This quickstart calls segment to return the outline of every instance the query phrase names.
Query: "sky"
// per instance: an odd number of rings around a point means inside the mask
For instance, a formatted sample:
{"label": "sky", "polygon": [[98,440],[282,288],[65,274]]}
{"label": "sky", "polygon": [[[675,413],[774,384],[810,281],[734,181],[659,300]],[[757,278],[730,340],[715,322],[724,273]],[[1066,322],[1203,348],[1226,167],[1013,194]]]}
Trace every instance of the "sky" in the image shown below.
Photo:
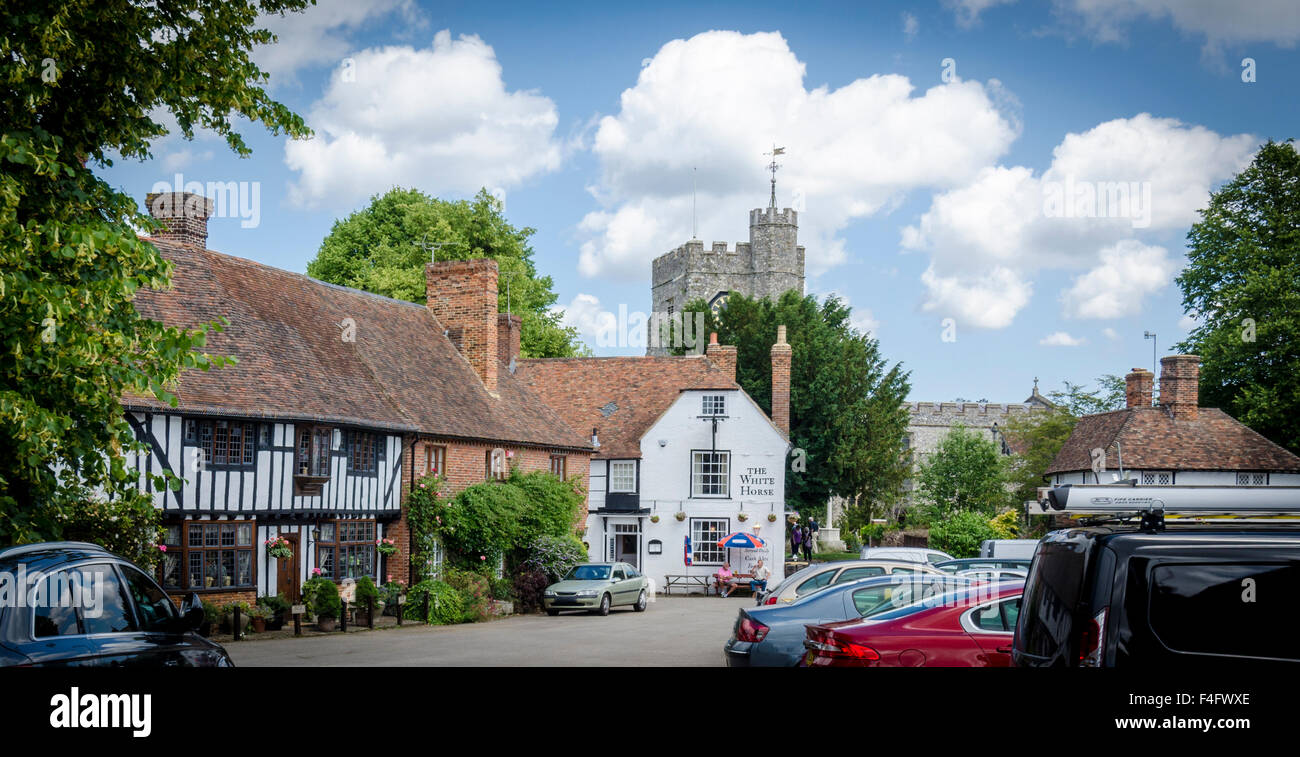
{"label": "sky", "polygon": [[768,204],[767,151],[784,146],[776,187],[778,205],[799,210],[799,241],[807,248],[807,293],[848,300],[856,327],[878,339],[884,357],[910,370],[913,401],[1023,402],[1037,377],[1043,392],[1152,364],[1153,345],[1163,356],[1195,326],[1174,280],[1185,264],[1185,236],[1212,192],[1246,166],[1262,142],[1298,137],[1300,8],[1293,0],[1226,2],[1163,0],[945,0],[911,3],[519,3],[320,0],[306,12],[263,20],[280,38],[253,56],[270,76],[269,93],[305,118],[315,136],[293,141],[246,122],[239,128],[254,153],[242,160],[211,134],[168,135],[145,162],[119,160],[100,175],[134,197],[195,182],[218,187],[218,216],[209,222],[209,248],[302,273],[333,225],[391,187],[413,187],[445,199],[469,198],[484,187],[502,200],[510,223],[534,229],[535,264],[553,279],[564,316],[598,355],[644,354],[641,332],[618,315],[650,310],[650,261],[690,239],[694,222],[704,243],[748,241],[748,210]]}

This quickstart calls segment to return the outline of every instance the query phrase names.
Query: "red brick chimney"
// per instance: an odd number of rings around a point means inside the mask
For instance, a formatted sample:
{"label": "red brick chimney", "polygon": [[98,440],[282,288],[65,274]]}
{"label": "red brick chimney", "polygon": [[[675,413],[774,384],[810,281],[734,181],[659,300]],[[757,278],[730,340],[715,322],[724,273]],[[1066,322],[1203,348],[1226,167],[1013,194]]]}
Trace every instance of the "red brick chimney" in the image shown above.
{"label": "red brick chimney", "polygon": [[146,194],[146,207],[151,216],[165,224],[165,228],[156,232],[152,238],[194,245],[206,249],[207,223],[214,210],[214,204],[212,200],[197,194],[184,192]]}
{"label": "red brick chimney", "polygon": [[1141,368],[1133,368],[1131,372],[1126,375],[1126,407],[1130,408],[1137,407],[1152,407],[1154,374]]}
{"label": "red brick chimney", "polygon": [[736,381],[737,350],[735,345],[720,345],[717,340],[717,335],[714,331],[710,336],[710,341],[706,349],[706,356],[718,367],[724,371],[732,382]]}
{"label": "red brick chimney", "polygon": [[1161,358],[1160,406],[1167,409],[1174,420],[1196,420],[1198,416],[1199,357],[1194,355],[1174,355]]}
{"label": "red brick chimney", "polygon": [[772,378],[771,418],[774,424],[784,433],[788,435],[790,427],[790,392],[792,349],[786,341],[786,325],[778,325],[777,342],[771,347]]}
{"label": "red brick chimney", "polygon": [[489,392],[495,394],[498,387],[498,264],[491,259],[432,261],[426,264],[426,288],[427,306],[445,329],[448,336],[469,362]]}
{"label": "red brick chimney", "polygon": [[508,367],[512,361],[520,356],[520,340],[521,316],[505,313],[497,313],[497,343],[499,362]]}

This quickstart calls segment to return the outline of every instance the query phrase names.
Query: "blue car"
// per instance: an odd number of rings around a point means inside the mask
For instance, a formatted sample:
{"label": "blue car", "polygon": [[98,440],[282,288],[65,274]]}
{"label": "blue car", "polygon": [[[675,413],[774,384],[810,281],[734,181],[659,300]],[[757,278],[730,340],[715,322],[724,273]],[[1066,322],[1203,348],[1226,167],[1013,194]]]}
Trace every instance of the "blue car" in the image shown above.
{"label": "blue car", "polygon": [[733,634],[723,647],[727,665],[735,667],[794,667],[803,659],[806,626],[868,617],[927,597],[936,596],[974,583],[970,578],[947,575],[911,574],[872,577],[842,584],[835,584],[801,597],[792,603],[742,608],[733,627]]}
{"label": "blue car", "polygon": [[0,549],[0,570],[14,587],[23,582],[22,601],[0,608],[0,666],[191,667],[233,667],[232,662],[223,647],[194,633],[205,615],[197,594],[187,596],[179,612],[157,583],[140,568],[98,546],[80,542],[53,542]]}

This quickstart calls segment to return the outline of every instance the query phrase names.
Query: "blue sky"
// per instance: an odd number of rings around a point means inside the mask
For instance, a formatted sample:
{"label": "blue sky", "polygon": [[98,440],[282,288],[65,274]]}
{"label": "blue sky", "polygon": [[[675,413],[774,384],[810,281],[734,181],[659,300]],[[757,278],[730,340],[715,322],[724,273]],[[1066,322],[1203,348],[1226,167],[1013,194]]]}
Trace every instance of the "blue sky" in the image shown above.
{"label": "blue sky", "polygon": [[[243,130],[254,155],[242,161],[209,135],[161,140],[148,163],[120,162],[103,175],[139,199],[161,181],[250,182],[241,198],[259,211],[210,221],[210,248],[302,272],[333,223],[392,185],[413,186],[445,198],[467,197],[482,185],[501,194],[511,223],[535,228],[536,263],[555,280],[561,304],[598,354],[640,354],[637,345],[610,346],[596,330],[607,313],[649,310],[649,260],[690,238],[692,168],[698,184],[699,236],[706,242],[747,240],[747,209],[767,204],[764,149],[786,146],[777,202],[800,208],[800,240],[808,249],[810,293],[844,295],[890,359],[912,370],[912,400],[1022,401],[1036,376],[1045,390],[1152,363],[1146,329],[1157,332],[1161,355],[1189,329],[1174,279],[1184,263],[1184,236],[1210,191],[1243,167],[1262,140],[1297,136],[1300,12],[1290,0],[1217,8],[1165,0],[949,0],[915,3],[660,3],[650,5],[375,2],[364,4],[325,0],[303,14],[268,21],[282,41],[258,53],[276,97],[307,118],[317,138],[296,144],[251,125]],[[1046,197],[1101,186],[1103,202],[1047,207]],[[1254,60],[1254,82],[1243,81],[1243,58]]]}

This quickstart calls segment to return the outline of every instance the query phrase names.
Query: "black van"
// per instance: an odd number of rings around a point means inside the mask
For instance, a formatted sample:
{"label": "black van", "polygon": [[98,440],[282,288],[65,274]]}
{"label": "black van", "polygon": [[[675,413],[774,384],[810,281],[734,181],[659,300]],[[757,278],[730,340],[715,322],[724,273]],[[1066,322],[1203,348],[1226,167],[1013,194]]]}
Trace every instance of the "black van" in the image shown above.
{"label": "black van", "polygon": [[1294,638],[1294,623],[1300,603],[1300,529],[1289,531],[1267,528],[1170,525],[1166,530],[1155,531],[1121,527],[1082,527],[1052,532],[1040,542],[1027,578],[1013,646],[1013,664],[1024,667],[1167,667],[1189,663],[1201,666],[1300,663],[1300,646]]}

